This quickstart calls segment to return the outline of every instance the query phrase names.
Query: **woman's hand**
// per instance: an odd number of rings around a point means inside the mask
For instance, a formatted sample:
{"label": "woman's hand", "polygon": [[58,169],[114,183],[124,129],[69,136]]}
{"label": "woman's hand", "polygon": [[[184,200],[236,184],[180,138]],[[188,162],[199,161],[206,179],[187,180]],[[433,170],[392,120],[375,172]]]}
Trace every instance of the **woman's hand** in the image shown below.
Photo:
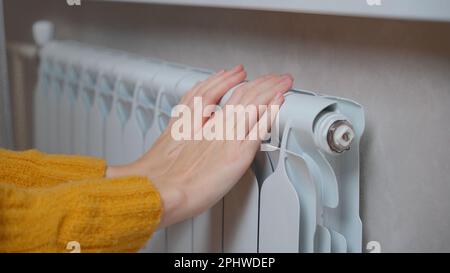
{"label": "woman's hand", "polygon": [[[188,142],[178,141],[171,137],[171,127],[176,120],[172,117],[166,129],[151,147],[151,149],[138,160],[129,165],[109,167],[106,175],[112,177],[116,176],[139,175],[148,176],[152,178],[158,177],[162,174],[166,172],[170,165],[175,161],[182,146],[188,144]],[[200,81],[190,90],[184,95],[179,104],[188,105],[192,110],[194,107],[193,102],[194,96],[201,96],[203,100],[204,104],[216,104],[227,91],[245,80],[246,73],[242,66],[239,65],[228,71],[221,70],[204,81]]]}
{"label": "woman's hand", "polygon": [[[261,139],[271,127],[273,118],[268,121],[265,117],[274,117],[278,109],[269,106],[280,106],[284,101],[283,94],[292,87],[293,80],[290,75],[281,75],[270,74],[243,84],[236,89],[225,105],[267,107],[267,111],[261,110],[252,117],[248,115],[238,116],[236,122],[245,122],[244,139],[220,140],[175,140],[171,134],[173,125],[178,119],[172,119],[167,128],[148,152],[141,158],[135,162],[126,166],[108,168],[106,176],[143,175],[148,177],[158,189],[163,200],[164,214],[159,227],[164,227],[186,219],[196,215],[211,207],[225,195],[239,180],[249,167],[261,143]],[[223,70],[194,86],[183,98],[180,103],[186,105],[192,110],[200,105],[194,105],[194,97],[202,97],[203,107],[207,105],[216,105],[227,91],[244,81],[246,77],[246,73],[243,67],[240,65],[228,71]],[[197,128],[193,127],[193,134],[222,122],[226,126],[235,116],[228,115],[222,110],[218,110],[214,115],[202,119]],[[232,130],[236,137],[239,125],[235,125]],[[256,139],[248,137],[256,131]]]}

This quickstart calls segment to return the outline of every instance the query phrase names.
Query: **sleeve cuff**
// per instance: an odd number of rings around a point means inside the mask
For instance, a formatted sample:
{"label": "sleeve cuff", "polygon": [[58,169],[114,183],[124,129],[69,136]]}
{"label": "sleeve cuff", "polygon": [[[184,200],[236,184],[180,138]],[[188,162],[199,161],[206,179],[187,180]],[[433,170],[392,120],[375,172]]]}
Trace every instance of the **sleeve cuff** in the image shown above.
{"label": "sleeve cuff", "polygon": [[[60,228],[57,245],[64,249],[68,242],[75,241],[80,244],[81,252],[135,252],[142,248],[159,225],[163,211],[160,195],[158,191],[146,177],[122,177],[121,178],[89,180],[89,182],[71,183],[72,189],[67,192],[79,192],[72,199]],[[77,189],[81,184],[83,188]]]}

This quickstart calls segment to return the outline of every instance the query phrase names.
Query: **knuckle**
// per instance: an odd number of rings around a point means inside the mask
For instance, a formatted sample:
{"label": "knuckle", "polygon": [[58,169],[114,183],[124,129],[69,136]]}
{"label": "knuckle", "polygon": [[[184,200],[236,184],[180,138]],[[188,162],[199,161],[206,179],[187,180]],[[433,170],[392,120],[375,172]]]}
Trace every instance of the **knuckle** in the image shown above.
{"label": "knuckle", "polygon": [[202,96],[204,100],[205,101],[209,102],[213,100],[214,98],[214,94],[210,91],[206,91],[208,92],[205,92]]}
{"label": "knuckle", "polygon": [[234,91],[233,95],[241,97],[246,93],[246,87],[244,86],[240,86],[242,87],[237,88],[235,92]]}

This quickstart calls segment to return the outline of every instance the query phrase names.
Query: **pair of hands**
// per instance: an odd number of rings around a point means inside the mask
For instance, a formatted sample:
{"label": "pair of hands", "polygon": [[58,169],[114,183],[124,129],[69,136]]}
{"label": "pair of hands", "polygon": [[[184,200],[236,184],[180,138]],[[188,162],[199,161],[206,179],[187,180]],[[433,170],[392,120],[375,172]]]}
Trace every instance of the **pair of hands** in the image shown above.
{"label": "pair of hands", "polygon": [[[175,140],[171,134],[171,129],[176,119],[173,118],[166,129],[147,153],[138,160],[128,165],[108,167],[106,175],[112,177],[134,175],[147,176],[158,189],[164,206],[164,214],[158,227],[162,228],[199,214],[212,206],[222,198],[239,180],[250,166],[261,143],[261,138],[254,140],[247,138],[243,140]],[[203,106],[210,105],[217,105],[225,94],[232,88],[242,83],[227,101],[225,105],[240,105],[244,106],[252,105],[269,107],[273,105],[281,106],[285,100],[283,94],[292,87],[293,79],[290,75],[269,74],[249,82],[243,83],[246,78],[246,71],[241,64],[229,70],[222,70],[207,79],[196,84],[182,99],[180,104],[187,105],[193,112],[194,106],[194,97],[202,97]],[[270,110],[263,113],[258,113],[254,119],[247,118],[245,133],[249,135],[251,131],[262,127],[266,131],[270,130],[271,122],[262,126],[261,122],[268,123],[262,116]],[[210,126],[219,117],[223,118],[225,123],[230,118],[225,115],[213,115],[207,118],[203,118],[199,128],[194,128],[194,133],[206,126]],[[258,132],[260,137],[265,132]]]}

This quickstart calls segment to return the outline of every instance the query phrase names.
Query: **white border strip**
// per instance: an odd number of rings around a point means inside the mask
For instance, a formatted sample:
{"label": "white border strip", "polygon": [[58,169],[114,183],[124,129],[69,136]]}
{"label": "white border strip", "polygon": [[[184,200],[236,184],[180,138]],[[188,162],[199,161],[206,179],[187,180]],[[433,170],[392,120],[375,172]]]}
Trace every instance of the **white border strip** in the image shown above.
{"label": "white border strip", "polygon": [[256,10],[265,10],[291,12],[354,16],[417,20],[442,21],[450,22],[450,0],[95,0],[99,1],[129,2],[142,3],[177,5],[198,6],[209,7],[230,8]]}

